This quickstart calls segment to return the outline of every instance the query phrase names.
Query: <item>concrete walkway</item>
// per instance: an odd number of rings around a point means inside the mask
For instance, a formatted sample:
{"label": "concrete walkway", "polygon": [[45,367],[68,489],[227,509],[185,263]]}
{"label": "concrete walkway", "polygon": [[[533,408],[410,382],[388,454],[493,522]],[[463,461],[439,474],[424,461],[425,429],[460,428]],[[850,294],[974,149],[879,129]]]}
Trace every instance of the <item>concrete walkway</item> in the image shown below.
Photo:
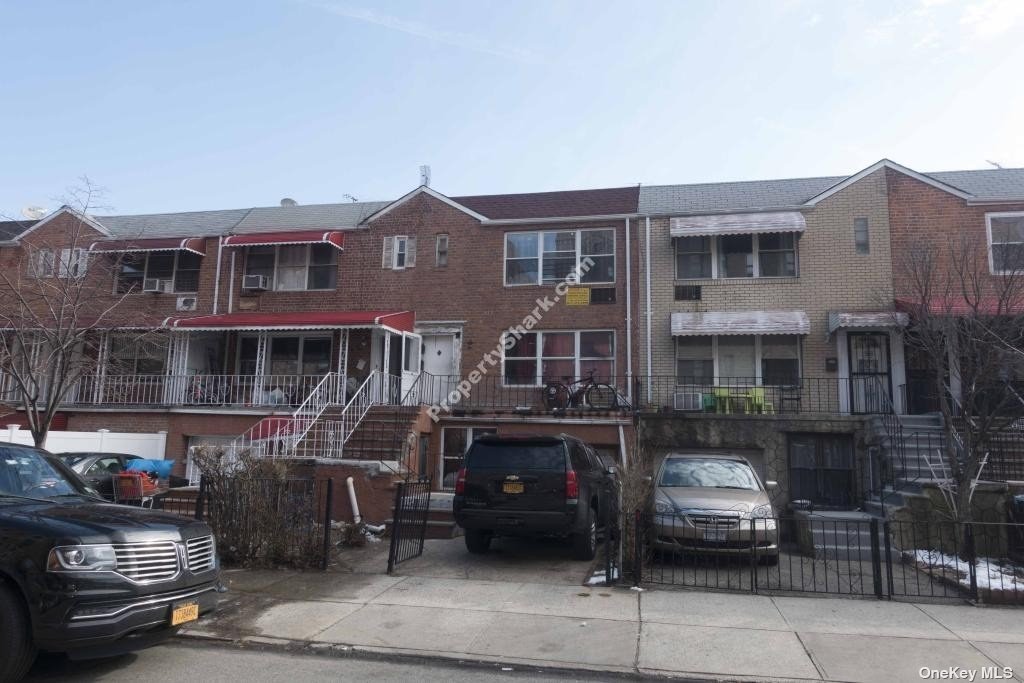
{"label": "concrete walkway", "polygon": [[230,586],[220,612],[183,632],[194,637],[221,638],[255,644],[412,655],[524,665],[662,676],[749,680],[921,681],[920,669],[977,669],[980,681],[983,667],[1012,667],[1017,680],[1024,681],[1024,610],[805,597],[777,597],[705,592],[588,588],[566,585],[338,573],[250,572],[225,572]]}

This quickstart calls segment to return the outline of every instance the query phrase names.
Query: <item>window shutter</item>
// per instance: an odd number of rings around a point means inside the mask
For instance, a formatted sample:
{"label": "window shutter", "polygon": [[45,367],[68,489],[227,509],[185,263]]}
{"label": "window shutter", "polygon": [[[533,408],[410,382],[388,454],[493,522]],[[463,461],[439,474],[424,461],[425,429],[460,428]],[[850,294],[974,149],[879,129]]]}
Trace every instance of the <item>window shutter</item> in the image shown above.
{"label": "window shutter", "polygon": [[382,268],[389,269],[393,268],[393,261],[394,241],[394,237],[385,237],[383,245]]}
{"label": "window shutter", "polygon": [[415,267],[416,263],[416,253],[417,239],[413,236],[407,237],[407,244],[406,267],[408,268]]}
{"label": "window shutter", "polygon": [[75,266],[73,272],[75,278],[80,279],[85,276],[87,269],[89,252],[85,249],[76,249]]}

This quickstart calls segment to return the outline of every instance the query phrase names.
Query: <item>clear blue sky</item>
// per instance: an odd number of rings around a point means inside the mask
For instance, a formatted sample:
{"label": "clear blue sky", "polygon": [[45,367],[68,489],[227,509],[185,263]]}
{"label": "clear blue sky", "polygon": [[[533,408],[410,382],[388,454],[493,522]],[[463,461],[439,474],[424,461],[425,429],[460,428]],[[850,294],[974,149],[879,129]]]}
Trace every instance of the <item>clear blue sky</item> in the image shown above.
{"label": "clear blue sky", "polygon": [[419,163],[432,165],[434,188],[451,195],[852,173],[884,156],[923,171],[986,167],[986,160],[1024,167],[1024,0],[873,2],[539,2],[456,1],[372,3],[355,0],[142,1],[0,0],[0,214],[15,215],[28,204],[52,207],[83,174],[106,189],[104,203],[120,214],[273,205],[286,195],[304,203],[395,198],[417,185]]}

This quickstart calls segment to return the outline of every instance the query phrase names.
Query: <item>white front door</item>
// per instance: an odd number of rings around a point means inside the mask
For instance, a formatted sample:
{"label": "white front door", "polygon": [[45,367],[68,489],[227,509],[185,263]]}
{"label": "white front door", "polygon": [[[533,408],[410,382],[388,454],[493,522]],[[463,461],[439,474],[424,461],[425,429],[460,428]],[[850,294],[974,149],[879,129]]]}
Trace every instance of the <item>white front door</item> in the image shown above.
{"label": "white front door", "polygon": [[422,336],[422,367],[427,376],[422,381],[428,382],[430,386],[425,389],[432,402],[438,401],[450,392],[453,387],[458,384],[458,370],[456,366],[455,346],[456,338],[453,332],[443,334],[427,334]]}
{"label": "white front door", "polygon": [[[411,333],[403,333],[400,339],[402,344],[401,375],[401,389],[402,397],[405,397],[420,373],[420,356],[422,339],[419,334]],[[391,341],[395,343],[400,338],[396,338]]]}

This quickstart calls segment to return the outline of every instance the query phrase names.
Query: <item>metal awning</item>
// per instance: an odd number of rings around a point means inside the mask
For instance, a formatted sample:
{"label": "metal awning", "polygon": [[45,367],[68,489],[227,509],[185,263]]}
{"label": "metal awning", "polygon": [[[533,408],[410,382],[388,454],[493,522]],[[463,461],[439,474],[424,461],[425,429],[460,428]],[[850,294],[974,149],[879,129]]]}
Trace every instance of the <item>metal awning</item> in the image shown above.
{"label": "metal awning", "polygon": [[108,240],[95,242],[90,245],[89,251],[93,253],[117,253],[167,251],[187,251],[205,257],[205,238],[197,237],[190,238],[160,238],[125,240]]}
{"label": "metal awning", "polygon": [[909,317],[906,313],[893,311],[858,311],[854,312],[828,312],[828,335],[839,329],[846,328],[882,328],[905,327],[909,321]]}
{"label": "metal awning", "polygon": [[674,217],[670,219],[670,233],[672,237],[685,237],[696,236],[791,232],[803,232],[806,227],[806,222],[801,212],[774,212]]}
{"label": "metal awning", "polygon": [[316,244],[329,244],[340,250],[344,249],[344,233],[340,231],[307,230],[303,231],[291,231],[234,235],[230,235],[224,238],[222,246],[229,247],[258,246]]}
{"label": "metal awning", "polygon": [[737,312],[673,313],[671,317],[671,332],[673,336],[732,335],[768,335],[772,334],[805,335],[811,330],[807,314],[802,311],[743,311]]}
{"label": "metal awning", "polygon": [[322,311],[318,312],[246,312],[188,317],[172,317],[164,320],[164,326],[173,329],[182,329],[216,331],[227,330],[312,330],[379,327],[401,332],[412,332],[415,325],[415,314],[411,311]]}

